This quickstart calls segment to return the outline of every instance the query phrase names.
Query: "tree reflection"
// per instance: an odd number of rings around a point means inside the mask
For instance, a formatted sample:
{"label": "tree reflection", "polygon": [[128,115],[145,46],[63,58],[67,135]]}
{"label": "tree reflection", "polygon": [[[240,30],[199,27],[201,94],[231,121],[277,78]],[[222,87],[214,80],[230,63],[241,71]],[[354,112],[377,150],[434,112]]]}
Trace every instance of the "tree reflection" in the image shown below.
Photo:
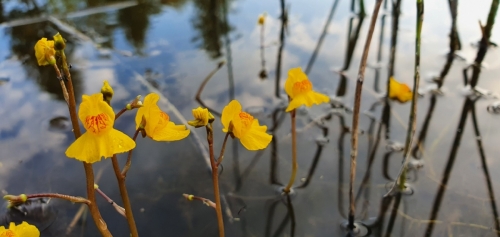
{"label": "tree reflection", "polygon": [[124,30],[127,40],[133,45],[137,52],[137,53],[141,54],[143,48],[147,30],[150,24],[149,16],[152,15],[157,14],[161,12],[161,8],[158,4],[150,3],[145,3],[123,9],[118,12],[118,18],[119,24]]}
{"label": "tree reflection", "polygon": [[232,0],[193,0],[196,9],[195,16],[192,20],[193,27],[198,31],[198,34],[191,40],[196,43],[200,43],[199,47],[200,47],[207,51],[210,57],[214,59],[218,58],[222,56],[222,37],[230,32],[232,29],[226,20],[223,14],[225,13],[224,9],[227,9]]}

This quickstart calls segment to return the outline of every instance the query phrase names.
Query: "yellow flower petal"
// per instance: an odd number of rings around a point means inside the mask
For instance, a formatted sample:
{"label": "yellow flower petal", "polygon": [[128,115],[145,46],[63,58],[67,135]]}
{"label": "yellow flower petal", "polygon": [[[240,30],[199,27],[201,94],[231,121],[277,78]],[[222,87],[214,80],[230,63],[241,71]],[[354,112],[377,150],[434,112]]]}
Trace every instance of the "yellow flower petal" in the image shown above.
{"label": "yellow flower petal", "polygon": [[86,132],[70,145],[66,151],[66,156],[82,161],[89,163],[93,163],[101,160],[102,157],[106,158],[111,157],[115,154],[121,153],[129,151],[134,148],[136,144],[130,137],[119,131],[115,129],[111,129],[109,132],[99,135],[93,135],[92,133]]}
{"label": "yellow flower petal", "polygon": [[214,118],[208,110],[207,108],[203,108],[199,107],[197,108],[192,110],[192,115],[193,113],[194,120],[190,121],[188,121],[188,124],[194,127],[202,127],[207,125],[210,119],[213,121]]}
{"label": "yellow flower petal", "polygon": [[289,112],[303,105],[310,107],[315,104],[318,104],[325,103],[329,102],[329,97],[323,94],[313,91],[309,91],[311,92],[304,93],[298,96],[297,96],[291,100],[285,112]]}
{"label": "yellow flower petal", "polygon": [[292,92],[295,92],[293,90],[295,83],[305,81],[303,80],[308,80],[307,76],[302,70],[299,66],[298,68],[294,68],[290,69],[288,73],[288,77],[285,83],[285,90],[288,95],[292,98],[294,98],[296,95]]}
{"label": "yellow flower petal", "polygon": [[139,126],[142,120],[143,115],[144,116],[146,120],[146,125],[144,129],[148,135],[153,134],[156,126],[158,123],[160,119],[160,115],[161,109],[157,106],[157,102],[159,101],[159,95],[154,93],[149,93],[144,99],[143,106],[137,110],[136,116],[135,119],[136,125],[136,129],[140,127]]}
{"label": "yellow flower petal", "polygon": [[38,229],[33,225],[28,224],[28,223],[23,221],[21,224],[16,226],[15,223],[11,222],[8,229],[4,229],[6,228],[2,226],[0,228],[0,237],[39,237],[40,233]]}
{"label": "yellow flower petal", "polygon": [[240,113],[234,115],[233,119],[231,121],[233,125],[233,129],[232,131],[234,136],[238,138],[244,137],[246,133],[252,128],[252,124],[254,120],[255,120],[253,116],[245,112],[238,112]]}
{"label": "yellow flower petal", "polygon": [[105,133],[111,129],[114,125],[115,115],[113,110],[103,99],[103,93],[97,93],[90,96],[86,95],[82,95],[82,103],[80,104],[79,113],[78,115],[86,130],[97,135],[100,134]]}
{"label": "yellow flower petal", "polygon": [[158,141],[177,141],[185,138],[190,134],[190,130],[185,127],[187,126],[183,125],[176,125],[172,122],[168,121],[170,122],[167,122],[166,126],[161,129],[159,129],[155,130],[154,136],[152,138],[153,140]]}
{"label": "yellow flower petal", "polygon": [[47,38],[42,38],[34,45],[35,54],[39,66],[43,66],[51,64],[52,65],[56,63],[55,58],[55,56],[54,41],[50,40],[47,40]]}
{"label": "yellow flower petal", "polygon": [[252,123],[251,128],[246,132],[244,136],[240,137],[240,141],[245,148],[249,150],[258,150],[266,148],[268,146],[272,139],[272,135],[266,134],[267,126],[260,126],[257,119],[254,119]]}
{"label": "yellow flower petal", "polygon": [[228,132],[229,130],[229,125],[231,121],[234,117],[235,115],[239,114],[242,110],[241,104],[236,100],[232,100],[227,106],[225,106],[222,112],[221,118],[221,122],[223,126],[223,132]]}

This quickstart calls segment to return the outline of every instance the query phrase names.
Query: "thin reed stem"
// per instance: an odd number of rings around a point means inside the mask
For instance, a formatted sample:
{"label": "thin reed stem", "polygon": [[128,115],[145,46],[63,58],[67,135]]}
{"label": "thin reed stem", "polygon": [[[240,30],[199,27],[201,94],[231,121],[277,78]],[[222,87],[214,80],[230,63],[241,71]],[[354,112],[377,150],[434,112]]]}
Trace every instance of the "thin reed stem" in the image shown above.
{"label": "thin reed stem", "polygon": [[218,223],[219,233],[219,237],[223,237],[225,236],[224,231],[224,226],[221,206],[218,177],[218,167],[216,161],[215,162],[213,143],[213,132],[212,125],[211,123],[206,126],[207,134],[207,141],[209,145],[210,162],[212,171],[212,179],[216,205],[216,211]]}
{"label": "thin reed stem", "polygon": [[[94,174],[92,164],[84,162],[82,162],[85,171],[86,179],[87,198],[90,202],[88,205],[92,217],[97,228],[103,237],[111,237],[112,235],[108,229],[106,223],[103,219],[97,206],[95,197],[94,180]],[[76,111],[76,104],[74,90],[72,82],[71,74],[70,74],[65,54],[63,50],[60,51],[61,61],[62,67],[65,75],[67,84],[66,88],[62,88],[64,93],[65,90],[67,90],[68,96],[68,107],[74,135],[76,140],[81,136],[81,132]],[[61,75],[57,75],[59,79],[62,78]],[[58,71],[56,69],[56,74]]]}
{"label": "thin reed stem", "polygon": [[356,83],[355,96],[351,135],[351,165],[350,172],[349,195],[349,202],[348,227],[352,235],[354,228],[355,203],[354,186],[356,170],[356,161],[358,149],[358,142],[359,120],[360,109],[362,89],[369,50],[379,11],[381,5],[384,0],[377,0],[374,8],[369,30],[366,40],[360,65],[358,73],[357,84]]}
{"label": "thin reed stem", "polygon": [[108,196],[101,190],[97,187],[95,187],[96,192],[102,196],[106,201],[112,205],[119,214],[126,218],[126,213],[125,209],[117,204]]}
{"label": "thin reed stem", "polygon": [[183,194],[183,197],[190,201],[197,200],[203,202],[203,204],[204,204],[215,209],[217,208],[216,204],[212,201],[208,199],[201,197],[188,194]]}
{"label": "thin reed stem", "polygon": [[399,189],[402,190],[404,189],[406,181],[406,168],[409,158],[414,135],[416,131],[416,119],[417,113],[418,91],[420,79],[420,55],[421,33],[422,26],[423,22],[424,6],[424,0],[417,0],[417,11],[416,34],[415,55],[414,78],[413,93],[412,97],[411,110],[409,119],[409,123],[405,145],[402,169],[402,172],[399,178]]}
{"label": "thin reed stem", "polygon": [[134,217],[132,211],[132,209],[127,189],[125,183],[125,178],[122,174],[120,170],[116,154],[112,156],[112,163],[114,172],[117,179],[121,196],[125,210],[126,217],[132,237],[138,237],[138,233]]}
{"label": "thin reed stem", "polygon": [[290,115],[291,115],[292,145],[292,172],[289,181],[287,185],[283,190],[285,193],[289,193],[291,188],[295,181],[296,177],[297,170],[298,168],[297,159],[296,130],[296,111],[295,109],[291,111]]}

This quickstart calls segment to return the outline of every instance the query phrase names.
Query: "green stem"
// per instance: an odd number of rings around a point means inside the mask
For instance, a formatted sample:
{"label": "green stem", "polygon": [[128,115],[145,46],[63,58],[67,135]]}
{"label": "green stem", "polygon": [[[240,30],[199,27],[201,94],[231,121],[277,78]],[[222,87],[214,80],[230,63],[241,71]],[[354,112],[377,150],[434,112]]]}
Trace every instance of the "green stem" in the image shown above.
{"label": "green stem", "polygon": [[289,193],[291,188],[295,181],[298,167],[297,161],[297,157],[296,136],[296,111],[295,109],[291,111],[290,115],[291,115],[292,145],[292,171],[290,179],[287,185],[283,190],[285,193]]}
{"label": "green stem", "polygon": [[132,237],[139,237],[134,217],[133,216],[132,209],[127,189],[125,183],[125,178],[122,174],[119,167],[118,161],[116,155],[113,155],[111,159],[112,159],[112,163],[114,172],[117,179],[122,200],[124,205],[126,217]]}
{"label": "green stem", "polygon": [[213,132],[212,125],[210,122],[210,124],[206,126],[207,134],[207,141],[209,145],[210,162],[212,171],[212,179],[216,205],[216,211],[218,223],[219,233],[219,237],[224,237],[225,235],[222,211],[221,206],[220,195],[219,190],[218,171],[218,167],[216,161],[215,162],[213,143]]}

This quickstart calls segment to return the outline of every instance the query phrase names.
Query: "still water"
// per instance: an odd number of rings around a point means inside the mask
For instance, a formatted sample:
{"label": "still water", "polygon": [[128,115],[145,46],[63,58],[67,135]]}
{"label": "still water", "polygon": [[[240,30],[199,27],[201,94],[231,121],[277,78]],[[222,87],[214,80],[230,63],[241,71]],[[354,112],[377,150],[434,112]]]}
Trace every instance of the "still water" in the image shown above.
{"label": "still water", "polygon": [[[228,144],[220,180],[227,236],[345,236],[340,224],[347,219],[351,112],[356,75],[374,1],[365,1],[367,17],[360,17],[357,1],[352,11],[351,1],[343,0],[151,0],[140,3],[98,0],[78,1],[12,1],[1,1],[0,32],[0,189],[3,194],[54,192],[85,197],[84,173],[80,163],[65,157],[64,152],[73,139],[66,106],[53,70],[37,66],[33,48],[37,40],[60,32],[69,40],[67,49],[77,96],[99,92],[104,79],[116,89],[112,104],[116,112],[136,96],[156,92],[162,95],[160,105],[176,123],[185,123],[198,103],[194,98],[201,82],[222,60],[225,64],[208,83],[201,96],[203,103],[218,113],[232,99],[238,99],[244,107],[270,129],[274,136],[271,146],[261,152],[246,151],[237,140]],[[413,1],[402,1],[397,27],[390,1],[382,6],[371,47],[362,102],[361,129],[355,190],[357,209],[356,218],[371,227],[371,236],[500,236],[500,228],[496,203],[499,196],[500,164],[495,157],[500,153],[498,115],[487,112],[487,107],[495,103],[500,71],[499,50],[493,47],[487,53],[478,86],[492,93],[473,101],[464,96],[463,69],[473,61],[477,52],[475,45],[482,35],[477,21],[486,22],[491,0],[465,0],[459,2],[456,23],[461,46],[453,60],[448,60],[452,20],[448,1],[426,1],[422,41],[421,66],[422,80],[418,105],[417,143],[412,149],[411,194],[383,200],[389,184],[397,175],[403,154],[396,148],[405,141],[410,105],[393,102],[387,110],[380,101],[389,75],[411,86],[413,75],[416,6]],[[157,143],[145,138],[138,140],[127,182],[133,209],[141,236],[217,236],[217,223],[214,210],[197,202],[188,202],[181,195],[187,193],[213,199],[210,171],[207,162],[204,130],[194,130],[188,139],[173,143]],[[299,66],[306,70],[317,90],[331,95],[333,103],[298,112],[299,177],[290,204],[280,197],[276,190],[287,182],[291,169],[290,119],[280,108],[284,95],[283,85],[288,69]],[[51,200],[32,215],[8,217],[17,220],[24,218],[40,227],[45,236],[98,236],[97,231],[87,213],[67,230],[81,206],[58,200]],[[99,187],[115,201],[122,203],[109,159],[94,165]],[[97,197],[104,218],[114,236],[128,236],[128,224],[104,199]],[[128,112],[114,126],[132,136],[135,129],[134,113]],[[223,138],[220,123],[216,122],[215,151],[219,151]],[[440,93],[434,93],[432,78],[440,75],[445,79]],[[491,41],[500,42],[500,28],[498,24],[493,28]],[[266,11],[267,15],[264,30],[257,24],[257,16]],[[7,221],[6,210],[2,207],[0,221]],[[274,89],[277,78],[282,89]],[[391,45],[396,49],[391,61]],[[125,154],[118,157],[124,163]]]}

